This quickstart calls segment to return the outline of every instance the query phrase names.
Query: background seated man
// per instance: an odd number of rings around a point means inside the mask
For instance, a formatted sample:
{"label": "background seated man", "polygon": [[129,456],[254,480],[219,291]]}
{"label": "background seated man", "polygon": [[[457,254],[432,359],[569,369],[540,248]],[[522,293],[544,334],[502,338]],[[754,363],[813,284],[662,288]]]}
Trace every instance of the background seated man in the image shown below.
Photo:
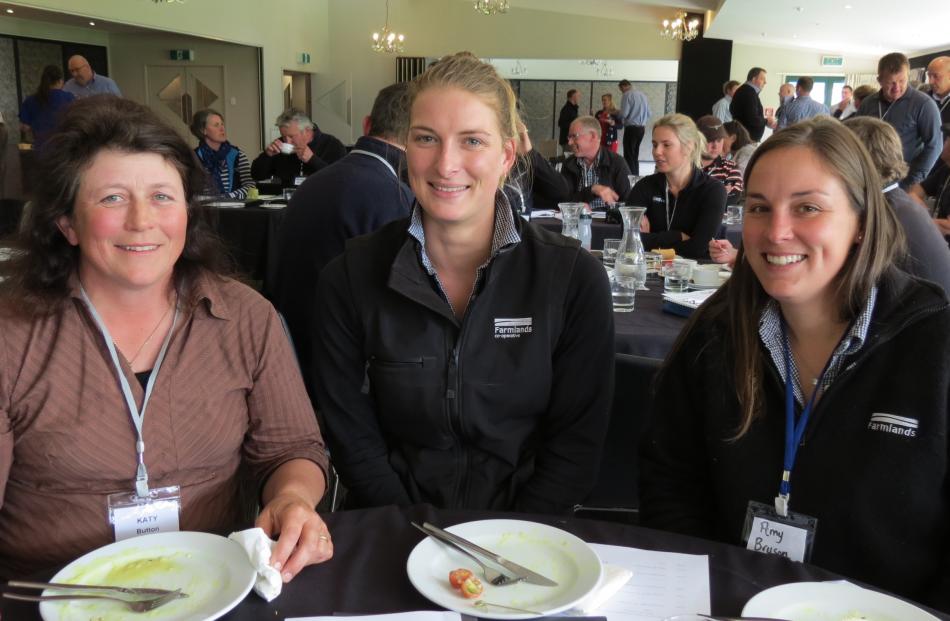
{"label": "background seated man", "polygon": [[923,203],[927,197],[935,198],[934,212],[935,222],[950,244],[950,123],[946,123],[942,128],[944,139],[943,149],[940,155],[940,164],[921,182],[911,187],[908,193],[917,198]]}
{"label": "background seated man", "polygon": [[[279,177],[282,187],[299,186],[306,177],[343,157],[347,153],[344,144],[333,136],[322,132],[305,113],[290,109],[281,114],[276,121],[281,137],[271,142],[252,164],[251,171],[252,177],[256,180],[268,179],[274,176]],[[285,144],[292,145],[292,150],[288,150]]]}
{"label": "background seated man", "polygon": [[594,116],[581,116],[571,124],[568,139],[574,154],[564,162],[561,171],[569,186],[568,201],[589,203],[592,209],[605,209],[607,205],[618,201],[630,191],[629,176],[630,172],[624,158],[609,150],[601,148],[601,129],[599,121]]}

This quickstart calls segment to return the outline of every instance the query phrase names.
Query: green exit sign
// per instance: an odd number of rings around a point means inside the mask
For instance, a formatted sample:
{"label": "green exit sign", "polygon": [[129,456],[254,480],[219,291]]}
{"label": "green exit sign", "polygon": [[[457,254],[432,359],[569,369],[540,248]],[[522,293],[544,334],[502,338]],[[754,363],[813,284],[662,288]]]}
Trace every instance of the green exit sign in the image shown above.
{"label": "green exit sign", "polygon": [[194,61],[194,51],[189,49],[179,49],[177,50],[170,50],[170,59],[178,61]]}
{"label": "green exit sign", "polygon": [[843,56],[836,56],[826,55],[821,57],[821,63],[820,63],[822,67],[843,67]]}

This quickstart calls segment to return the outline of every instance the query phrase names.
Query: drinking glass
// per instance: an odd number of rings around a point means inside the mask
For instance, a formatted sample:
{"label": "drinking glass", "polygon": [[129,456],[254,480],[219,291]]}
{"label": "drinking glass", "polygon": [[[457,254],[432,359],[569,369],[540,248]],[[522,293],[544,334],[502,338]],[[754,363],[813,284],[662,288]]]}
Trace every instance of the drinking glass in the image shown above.
{"label": "drinking glass", "polygon": [[620,246],[621,240],[619,239],[604,239],[603,250],[603,263],[610,268],[614,267],[616,257]]}
{"label": "drinking glass", "polygon": [[585,203],[557,203],[562,216],[562,235],[580,240],[579,227],[579,216],[586,206]]}
{"label": "drinking glass", "polygon": [[740,224],[742,221],[742,205],[728,205],[726,209],[726,224],[732,224],[730,225]]}
{"label": "drinking glass", "polygon": [[692,270],[692,262],[680,259],[674,259],[672,262],[663,266],[662,273],[664,277],[664,292],[673,293],[679,293],[687,290]]}
{"label": "drinking glass", "polygon": [[284,188],[282,192],[283,199],[288,202],[290,201],[296,189],[297,188]]}
{"label": "drinking glass", "polygon": [[629,174],[631,175],[628,175],[628,179],[631,189],[635,186],[640,179],[641,177],[638,175]]}

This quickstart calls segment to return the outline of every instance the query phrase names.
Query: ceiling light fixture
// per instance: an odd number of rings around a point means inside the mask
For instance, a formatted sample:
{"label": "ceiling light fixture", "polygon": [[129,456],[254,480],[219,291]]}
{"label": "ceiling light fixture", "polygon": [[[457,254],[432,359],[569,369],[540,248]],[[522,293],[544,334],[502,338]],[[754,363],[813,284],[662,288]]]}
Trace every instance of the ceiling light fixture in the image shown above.
{"label": "ceiling light fixture", "polygon": [[152,0],[154,3],[159,4],[173,3],[182,4],[186,1],[184,0]]}
{"label": "ceiling light fixture", "polygon": [[475,11],[485,15],[494,15],[500,13],[507,13],[510,7],[509,0],[473,0],[473,7]]}
{"label": "ceiling light fixture", "polygon": [[386,20],[385,25],[381,31],[373,32],[371,49],[376,52],[394,54],[403,52],[405,37],[403,34],[391,31],[389,27],[389,0],[386,0]]}
{"label": "ceiling light fixture", "polygon": [[690,19],[685,11],[678,11],[674,16],[672,21],[665,19],[662,22],[661,36],[674,40],[687,41],[691,41],[699,36],[698,26],[700,20],[696,18]]}
{"label": "ceiling light fixture", "polygon": [[13,14],[14,12],[14,10],[9,8],[5,11],[9,14]]}
{"label": "ceiling light fixture", "polygon": [[94,21],[90,21],[88,22],[90,26],[94,26],[96,25]]}

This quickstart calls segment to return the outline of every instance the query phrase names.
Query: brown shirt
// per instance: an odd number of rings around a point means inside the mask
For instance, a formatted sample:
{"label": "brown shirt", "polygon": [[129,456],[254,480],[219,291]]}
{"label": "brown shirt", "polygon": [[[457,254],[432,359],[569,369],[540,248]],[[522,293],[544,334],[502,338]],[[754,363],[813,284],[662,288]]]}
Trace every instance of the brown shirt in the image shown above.
{"label": "brown shirt", "polygon": [[[150,487],[181,485],[180,529],[224,533],[238,526],[246,510],[239,494],[248,481],[256,483],[255,491],[279,465],[293,458],[307,458],[327,472],[327,454],[286,334],[273,307],[253,290],[236,282],[207,276],[196,283],[197,304],[182,310],[145,415],[143,432]],[[35,320],[0,318],[0,578],[21,577],[63,564],[115,539],[108,517],[106,495],[134,491],[136,435],[104,339],[76,291],[60,313]],[[144,393],[124,358],[123,368],[140,406]]]}

